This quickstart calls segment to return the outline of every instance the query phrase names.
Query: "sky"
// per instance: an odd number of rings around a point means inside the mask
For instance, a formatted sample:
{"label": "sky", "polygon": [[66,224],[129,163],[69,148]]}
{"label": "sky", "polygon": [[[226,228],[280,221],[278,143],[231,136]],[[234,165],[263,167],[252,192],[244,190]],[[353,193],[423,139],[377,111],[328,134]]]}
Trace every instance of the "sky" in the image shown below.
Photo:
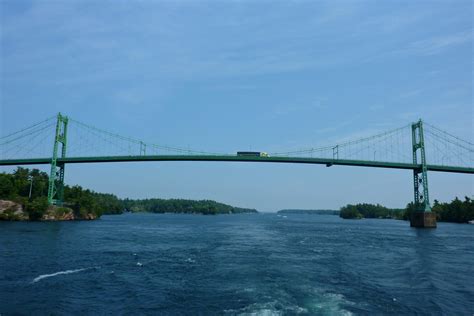
{"label": "sky", "polygon": [[[50,1],[0,0],[0,135],[4,135],[60,112],[80,121],[145,141],[218,152],[232,152],[243,150],[282,151],[330,144],[343,140],[367,136],[422,119],[466,140],[474,140],[473,88],[473,1],[120,1]],[[335,209],[349,203],[370,202],[401,208],[413,199],[412,173],[408,171],[354,167],[331,167],[315,165],[180,162],[67,165],[66,183],[131,198],[175,198],[208,199],[269,212],[286,208]],[[429,172],[431,200],[450,201],[453,197],[474,196],[473,175],[447,174]],[[12,169],[0,166],[0,172]]]}

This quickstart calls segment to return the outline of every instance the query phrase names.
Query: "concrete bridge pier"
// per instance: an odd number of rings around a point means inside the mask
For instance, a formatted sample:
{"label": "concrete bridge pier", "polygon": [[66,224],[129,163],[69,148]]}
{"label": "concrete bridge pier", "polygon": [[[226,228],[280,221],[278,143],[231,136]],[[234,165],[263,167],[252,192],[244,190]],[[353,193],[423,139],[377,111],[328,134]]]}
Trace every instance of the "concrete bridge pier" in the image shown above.
{"label": "concrete bridge pier", "polygon": [[436,214],[433,212],[414,212],[411,217],[410,220],[410,225],[411,227],[422,228],[436,228],[437,226]]}

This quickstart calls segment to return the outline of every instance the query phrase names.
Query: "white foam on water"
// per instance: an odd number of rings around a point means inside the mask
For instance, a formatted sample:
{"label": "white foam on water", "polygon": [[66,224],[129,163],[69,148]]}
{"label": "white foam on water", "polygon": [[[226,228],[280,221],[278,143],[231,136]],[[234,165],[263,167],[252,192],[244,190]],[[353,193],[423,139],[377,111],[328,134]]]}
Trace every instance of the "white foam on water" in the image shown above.
{"label": "white foam on water", "polygon": [[239,314],[240,315],[244,315],[261,316],[269,316],[282,315],[282,312],[273,310],[274,309],[268,309],[262,308],[264,309],[259,309],[251,312]]}
{"label": "white foam on water", "polygon": [[[254,303],[249,305],[241,309],[237,310],[225,310],[224,313],[229,314],[243,316],[278,316],[288,314],[303,314],[308,312],[308,310],[299,306],[293,305],[283,307],[275,301],[271,302]],[[278,304],[281,307],[277,308]]]}
{"label": "white foam on water", "polygon": [[275,309],[272,303],[255,303],[250,305],[249,305],[239,310],[226,310],[223,312],[228,313],[233,315],[246,316],[278,316],[283,314],[283,312]]}
{"label": "white foam on water", "polygon": [[340,306],[344,304],[349,305],[354,305],[354,303],[347,300],[345,298],[342,294],[326,293],[320,297],[319,302],[314,302],[310,307],[311,312],[321,315],[345,315],[349,316],[354,314],[353,313],[345,309]]}
{"label": "white foam on water", "polygon": [[64,275],[69,274],[76,273],[90,269],[92,268],[81,268],[83,269],[68,270],[56,272],[51,274],[47,274],[41,275],[33,279],[32,283],[35,283],[47,278],[54,277],[60,275]]}
{"label": "white foam on water", "polygon": [[305,244],[305,242],[309,239],[306,237],[304,238],[298,242],[300,243],[298,244]]}

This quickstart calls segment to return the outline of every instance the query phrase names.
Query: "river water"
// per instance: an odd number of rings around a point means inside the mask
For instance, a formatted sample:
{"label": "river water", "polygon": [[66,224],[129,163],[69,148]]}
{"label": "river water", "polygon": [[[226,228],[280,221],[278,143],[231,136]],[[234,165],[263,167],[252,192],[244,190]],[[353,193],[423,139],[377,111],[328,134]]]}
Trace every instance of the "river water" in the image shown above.
{"label": "river water", "polygon": [[474,225],[441,223],[436,230],[412,229],[407,222],[392,220],[342,220],[338,216],[254,214],[208,216],[164,214],[126,214],[113,216],[103,216],[101,220],[78,222],[22,223],[0,222],[0,315],[19,314],[98,314],[281,315],[423,314],[474,315]]}

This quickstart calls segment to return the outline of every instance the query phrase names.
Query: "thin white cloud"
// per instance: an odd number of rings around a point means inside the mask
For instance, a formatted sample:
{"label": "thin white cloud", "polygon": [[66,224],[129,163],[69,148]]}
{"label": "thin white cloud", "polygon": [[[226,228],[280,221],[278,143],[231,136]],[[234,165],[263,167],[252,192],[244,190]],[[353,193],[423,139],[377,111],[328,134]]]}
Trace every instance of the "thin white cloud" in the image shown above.
{"label": "thin white cloud", "polygon": [[439,36],[413,42],[404,50],[401,52],[411,53],[417,55],[433,55],[438,54],[450,48],[455,47],[459,45],[468,43],[473,41],[473,35],[471,31],[464,32],[448,35],[443,36]]}

